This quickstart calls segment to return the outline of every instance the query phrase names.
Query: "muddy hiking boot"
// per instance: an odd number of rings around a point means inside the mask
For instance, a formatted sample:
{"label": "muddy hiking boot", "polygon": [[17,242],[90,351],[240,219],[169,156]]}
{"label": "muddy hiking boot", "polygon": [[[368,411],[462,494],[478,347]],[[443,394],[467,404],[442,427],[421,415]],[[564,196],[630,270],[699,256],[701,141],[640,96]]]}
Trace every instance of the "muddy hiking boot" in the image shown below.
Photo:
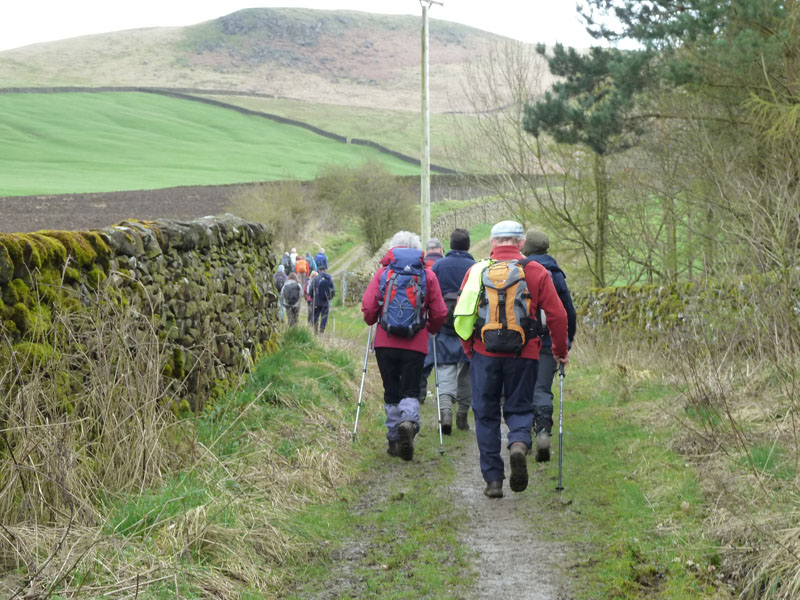
{"label": "muddy hiking boot", "polygon": [[513,442],[510,447],[510,464],[511,472],[509,480],[510,487],[513,492],[522,492],[527,488],[528,482],[528,476],[526,459],[528,449],[526,444],[522,442]]}
{"label": "muddy hiking boot", "polygon": [[450,435],[452,430],[452,409],[442,409],[440,414],[441,419],[442,433],[445,435]]}
{"label": "muddy hiking boot", "polygon": [[469,430],[468,417],[468,407],[460,405],[459,406],[456,417],[456,426],[458,430],[464,431]]}
{"label": "muddy hiking boot", "polygon": [[410,461],[413,459],[414,445],[414,439],[416,432],[415,424],[410,421],[403,421],[398,427],[398,432],[399,436],[398,443],[398,456],[405,461]]}
{"label": "muddy hiking boot", "polygon": [[399,440],[388,440],[387,454],[393,457],[400,457],[400,449]]}
{"label": "muddy hiking boot", "polygon": [[503,498],[502,480],[488,482],[484,491],[484,495],[490,498]]}
{"label": "muddy hiking boot", "polygon": [[550,458],[550,433],[545,430],[543,430],[536,434],[536,456],[535,458],[536,462],[549,462]]}

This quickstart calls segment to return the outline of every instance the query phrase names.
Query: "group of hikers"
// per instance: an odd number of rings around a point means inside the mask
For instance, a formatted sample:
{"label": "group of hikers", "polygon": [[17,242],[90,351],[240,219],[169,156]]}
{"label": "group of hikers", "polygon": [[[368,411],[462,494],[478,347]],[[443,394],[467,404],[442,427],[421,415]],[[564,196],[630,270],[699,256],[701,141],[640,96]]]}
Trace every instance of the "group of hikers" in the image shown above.
{"label": "group of hikers", "polygon": [[286,251],[280,260],[274,279],[275,288],[278,292],[279,320],[286,319],[289,327],[295,326],[298,320],[302,301],[306,302],[308,313],[308,323],[318,335],[324,333],[328,320],[331,300],[335,297],[336,289],[333,279],[328,272],[328,260],[323,247],[314,257],[307,251],[304,256],[298,254],[296,248],[292,247],[291,252]]}
{"label": "group of hikers", "polygon": [[476,262],[470,252],[470,232],[455,228],[450,237],[450,249],[445,256],[441,241],[430,238],[423,253],[418,235],[404,230],[391,237],[390,248],[361,298],[364,321],[375,328],[374,351],[383,384],[387,449],[389,455],[409,461],[413,458],[415,437],[420,429],[420,404],[425,402],[427,378],[435,363],[438,375],[439,418],[442,434],[451,435],[454,404],[456,429],[468,431],[468,412],[472,408],[486,497],[503,498],[504,469],[501,424],[505,419],[510,466],[509,489],[521,493],[528,485],[527,457],[535,442],[536,462],[549,462],[553,411],[552,383],[558,367],[565,365],[576,328],[575,311],[563,271],[548,253],[549,240],[543,232],[525,229],[516,221],[501,221],[493,226],[490,234],[491,252],[488,259]]}
{"label": "group of hikers", "polygon": [[[423,252],[419,236],[406,230],[395,233],[390,242],[389,249],[363,294],[361,307],[366,324],[376,325],[373,347],[384,390],[385,422],[388,454],[410,462],[413,458],[415,438],[420,429],[420,407],[427,395],[427,378],[436,367],[439,420],[442,434],[451,435],[454,419],[457,430],[469,430],[468,415],[472,408],[486,497],[503,498],[504,467],[501,425],[505,420],[510,468],[509,487],[519,493],[528,486],[527,455],[535,449],[536,462],[549,462],[553,414],[552,384],[556,371],[566,365],[576,329],[576,314],[563,271],[549,252],[549,238],[538,230],[525,231],[520,223],[507,220],[495,224],[490,231],[490,258],[476,262],[470,252],[470,236],[468,230],[457,228],[450,235],[450,250],[445,254],[441,241],[432,237]],[[281,321],[286,316],[289,327],[296,325],[302,300],[308,304],[308,323],[317,334],[325,332],[331,300],[337,293],[323,248],[313,258],[309,251],[302,257],[294,249],[284,253],[274,277],[279,296]]]}

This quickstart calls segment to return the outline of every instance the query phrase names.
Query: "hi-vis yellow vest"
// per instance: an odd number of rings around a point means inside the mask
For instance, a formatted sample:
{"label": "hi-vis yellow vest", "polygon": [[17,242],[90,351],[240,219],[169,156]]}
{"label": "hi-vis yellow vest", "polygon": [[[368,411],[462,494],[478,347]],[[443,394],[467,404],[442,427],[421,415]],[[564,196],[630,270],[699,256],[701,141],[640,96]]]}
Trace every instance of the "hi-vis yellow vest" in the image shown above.
{"label": "hi-vis yellow vest", "polygon": [[473,335],[474,327],[478,314],[478,305],[482,292],[482,275],[485,269],[495,261],[487,259],[476,263],[471,267],[465,284],[460,293],[454,312],[454,328],[459,337],[468,341]]}

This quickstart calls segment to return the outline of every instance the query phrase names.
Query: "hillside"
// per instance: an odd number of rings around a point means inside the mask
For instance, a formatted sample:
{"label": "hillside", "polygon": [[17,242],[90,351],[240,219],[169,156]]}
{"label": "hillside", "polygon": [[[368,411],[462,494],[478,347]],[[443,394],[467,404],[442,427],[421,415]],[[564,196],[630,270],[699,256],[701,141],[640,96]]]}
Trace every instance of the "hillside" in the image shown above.
{"label": "hillside", "polygon": [[[243,10],[193,26],[129,30],[44,43],[0,52],[0,79],[5,87],[42,86],[150,86],[196,88],[264,94],[312,102],[364,107],[418,110],[420,73],[420,17],[395,16],[346,11],[321,11],[301,9],[255,8]],[[504,38],[470,27],[433,19],[430,25],[430,71],[431,111],[467,110],[460,92],[464,64],[485,52]]]}

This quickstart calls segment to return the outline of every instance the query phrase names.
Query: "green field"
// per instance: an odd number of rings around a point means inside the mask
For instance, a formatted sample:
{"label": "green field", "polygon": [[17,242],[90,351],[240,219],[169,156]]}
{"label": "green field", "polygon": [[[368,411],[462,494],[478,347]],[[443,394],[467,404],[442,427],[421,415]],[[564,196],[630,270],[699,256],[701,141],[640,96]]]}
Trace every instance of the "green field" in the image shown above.
{"label": "green field", "polygon": [[339,143],[300,128],[204,104],[142,93],[66,93],[62,94],[0,94],[0,196],[93,192],[160,188],[184,185],[211,185],[287,179],[313,179],[322,165],[338,164],[351,166],[374,160],[382,162],[396,175],[419,174],[419,168],[373,149]]}
{"label": "green field", "polygon": [[[404,110],[393,110],[333,104],[323,104],[287,99],[273,99],[243,96],[210,95],[202,96],[226,103],[305,122],[325,130],[345,136],[372,140],[396,151],[419,158],[421,152],[421,115],[417,106],[408,107]],[[458,146],[458,137],[464,130],[469,130],[473,116],[454,114],[435,114],[430,115],[431,162],[440,166],[459,168],[461,164],[455,164],[453,154]]]}

